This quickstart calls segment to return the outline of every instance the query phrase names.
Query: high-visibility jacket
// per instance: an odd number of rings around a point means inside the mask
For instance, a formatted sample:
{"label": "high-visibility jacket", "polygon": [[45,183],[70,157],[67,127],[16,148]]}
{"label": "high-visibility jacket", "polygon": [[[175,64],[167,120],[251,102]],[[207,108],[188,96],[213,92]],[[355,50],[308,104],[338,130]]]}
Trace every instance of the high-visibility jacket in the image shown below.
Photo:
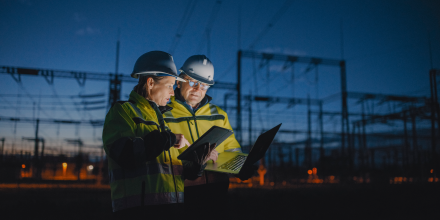
{"label": "high-visibility jacket", "polygon": [[[192,144],[194,142],[214,125],[232,130],[231,126],[228,119],[227,113],[219,107],[209,102],[213,99],[206,94],[201,103],[205,103],[201,107],[197,108],[195,113],[184,103],[182,102],[182,98],[175,98],[177,97],[181,97],[179,89],[175,89],[175,96],[171,96],[171,103],[166,105],[174,109],[163,114],[166,125],[170,128],[173,133],[183,134],[188,141]],[[241,152],[241,147],[233,134],[215,149],[220,153],[225,152]],[[215,175],[218,173],[212,174],[215,172],[207,172],[211,174],[207,176],[212,178],[206,178],[206,170],[204,177],[200,177],[196,182],[185,181],[185,186],[192,185],[196,185],[224,180],[228,181],[227,176]],[[179,152],[182,152],[188,148],[186,147],[179,149]]]}
{"label": "high-visibility jacket", "polygon": [[148,138],[142,139],[146,135],[157,130],[161,132],[168,129],[164,124],[162,114],[156,104],[147,100],[143,97],[132,91],[128,102],[120,103],[116,103],[110,110],[106,116],[102,137],[105,151],[108,158],[112,205],[114,212],[125,209],[145,205],[169,204],[172,203],[183,202],[184,183],[182,179],[183,168],[181,161],[176,158],[179,154],[177,149],[172,147],[167,151],[152,159],[147,161],[146,149],[144,143],[149,142]]}

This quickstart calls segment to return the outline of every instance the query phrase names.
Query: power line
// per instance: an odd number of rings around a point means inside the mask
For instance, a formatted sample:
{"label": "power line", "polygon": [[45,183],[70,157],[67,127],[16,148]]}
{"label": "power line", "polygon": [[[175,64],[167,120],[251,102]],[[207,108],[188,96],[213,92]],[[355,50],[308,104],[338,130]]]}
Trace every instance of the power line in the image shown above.
{"label": "power line", "polygon": [[67,110],[64,105],[57,93],[53,85],[53,84],[50,86],[56,98],[59,102],[61,106],[68,118],[72,119],[72,117]]}
{"label": "power line", "polygon": [[74,120],[56,119],[37,119],[27,118],[7,117],[0,117],[0,121],[5,122],[9,121],[18,122],[23,122],[25,123],[34,122],[37,120],[39,120],[39,123],[46,124],[73,124],[71,125],[80,124],[88,124],[94,126],[101,126],[104,124],[104,120]]}
{"label": "power line", "polygon": [[[22,91],[24,91],[29,98],[30,98],[35,104],[36,102],[33,98],[21,83],[19,83],[17,84],[21,87]],[[43,111],[43,113],[46,117],[50,117],[50,115],[46,113],[43,109],[41,109],[41,108],[38,104],[38,110],[43,110],[42,113]]]}
{"label": "power line", "polygon": [[[106,95],[103,93],[96,93],[98,94],[77,95],[40,95],[37,97],[46,98],[56,98],[60,97],[67,98],[90,98],[103,97]],[[0,94],[0,97],[21,97],[26,95],[18,94]]]}
{"label": "power line", "polygon": [[[212,12],[209,14],[211,15],[209,19],[206,27],[204,33],[205,39],[206,37],[207,47],[207,55],[209,58],[210,54],[210,37],[211,31],[213,24],[216,19],[221,6],[222,1],[218,0],[217,0],[212,9]],[[198,52],[199,54],[203,48],[204,42],[205,41],[201,41],[197,50]]]}
{"label": "power line", "polygon": [[286,0],[279,10],[275,14],[269,22],[265,27],[255,39],[249,46],[250,49],[253,49],[255,46],[261,39],[265,35],[269,32],[269,31],[276,23],[289,8],[290,6],[293,2],[292,0]]}
{"label": "power line", "polygon": [[[293,2],[294,1],[286,0],[279,10],[277,12],[272,18],[269,22],[265,28],[256,38],[250,45],[249,48],[253,48],[258,41],[260,41],[263,36],[268,33],[268,32],[275,24],[287,10]],[[235,61],[222,73],[221,78],[224,78],[227,74],[231,72],[232,68],[236,65],[237,65],[237,62]],[[253,14],[257,14],[255,11]],[[247,33],[251,32],[249,31],[245,32]],[[251,27],[249,26],[248,26],[249,28]],[[256,12],[256,7],[255,10]]]}
{"label": "power line", "polygon": [[[94,107],[90,107],[78,108],[80,110],[87,110],[85,111],[98,110],[104,109],[107,107],[105,106],[98,106]],[[53,107],[55,108],[44,108],[38,107],[39,110],[57,111],[64,111],[66,110],[61,107],[59,108]],[[0,109],[16,109],[19,107],[15,106],[0,106]],[[25,110],[34,110],[34,108],[32,107],[20,107],[20,109]]]}
{"label": "power line", "polygon": [[173,54],[180,40],[183,35],[184,30],[185,30],[188,23],[192,15],[194,9],[197,2],[197,0],[189,0],[181,20],[179,21],[181,21],[177,29],[177,31],[174,38],[169,50],[167,51],[171,54]]}

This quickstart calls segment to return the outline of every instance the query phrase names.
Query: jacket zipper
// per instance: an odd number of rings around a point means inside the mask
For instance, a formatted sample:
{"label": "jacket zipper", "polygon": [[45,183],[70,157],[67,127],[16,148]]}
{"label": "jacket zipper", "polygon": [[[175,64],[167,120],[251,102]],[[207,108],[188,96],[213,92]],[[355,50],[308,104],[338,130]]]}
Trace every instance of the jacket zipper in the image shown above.
{"label": "jacket zipper", "polygon": [[200,138],[199,134],[198,129],[196,118],[195,114],[192,116],[194,117],[194,121],[197,135],[198,138]]}
{"label": "jacket zipper", "polygon": [[[197,122],[195,113],[192,113],[193,111],[190,111],[185,105],[181,103],[184,107],[188,109],[189,110],[188,111],[193,114],[192,115],[194,119],[195,126],[197,137],[200,138],[198,130]],[[192,131],[190,125],[190,120],[191,119],[187,118],[187,122],[191,137],[193,143],[194,143],[194,139],[192,133]],[[206,184],[210,181],[208,181],[208,176],[206,171],[204,171],[205,175],[205,182],[206,180],[205,184]],[[197,111],[201,109],[201,107],[197,110]],[[180,102],[178,99],[177,102]]]}
{"label": "jacket zipper", "polygon": [[188,129],[189,127],[190,134],[192,141],[192,143],[194,143],[194,139],[192,133],[190,125],[190,121],[191,120],[187,119]]}
{"label": "jacket zipper", "polygon": [[[168,152],[170,160],[170,168],[172,175],[175,191],[176,199],[176,203],[180,202],[179,201],[179,198],[177,190],[176,182],[174,172],[170,150],[168,150]],[[166,132],[166,130],[163,121],[164,120],[162,117],[162,123],[159,121],[160,126],[161,124],[159,131],[162,132]],[[156,114],[156,115],[158,119],[159,120],[159,117],[157,113],[158,111],[155,109]],[[165,163],[166,161],[166,151],[164,151]],[[168,134],[168,138],[170,141],[170,137]],[[153,109],[154,109],[154,108],[152,105]],[[155,106],[156,108],[158,107],[156,106]]]}

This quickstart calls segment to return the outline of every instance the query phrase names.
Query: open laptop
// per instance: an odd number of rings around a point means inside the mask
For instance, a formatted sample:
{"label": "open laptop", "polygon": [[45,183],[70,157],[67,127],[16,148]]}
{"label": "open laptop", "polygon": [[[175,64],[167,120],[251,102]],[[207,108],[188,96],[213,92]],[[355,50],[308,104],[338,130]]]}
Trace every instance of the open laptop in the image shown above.
{"label": "open laptop", "polygon": [[223,152],[219,154],[218,159],[214,164],[212,160],[208,161],[205,170],[226,173],[236,174],[240,173],[242,167],[251,166],[262,158],[263,158],[267,150],[271,144],[273,140],[281,125],[281,123],[273,128],[265,132],[259,136],[250,151],[249,154],[236,152]]}

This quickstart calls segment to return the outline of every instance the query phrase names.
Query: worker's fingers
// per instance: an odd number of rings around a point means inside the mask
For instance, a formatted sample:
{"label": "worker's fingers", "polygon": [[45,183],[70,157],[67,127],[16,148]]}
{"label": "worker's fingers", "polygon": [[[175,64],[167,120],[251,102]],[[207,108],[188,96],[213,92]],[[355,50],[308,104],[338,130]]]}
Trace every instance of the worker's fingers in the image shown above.
{"label": "worker's fingers", "polygon": [[209,156],[210,152],[210,145],[208,142],[207,145],[204,146],[204,154],[205,156]]}
{"label": "worker's fingers", "polygon": [[211,150],[215,150],[216,146],[216,143],[215,143],[211,145],[210,144],[210,148]]}
{"label": "worker's fingers", "polygon": [[177,148],[181,145],[182,139],[183,138],[185,137],[181,134],[175,134],[176,138],[176,143],[174,145],[175,148]]}
{"label": "worker's fingers", "polygon": [[218,152],[214,149],[211,153],[211,158],[215,164],[216,160],[217,162],[218,156]]}
{"label": "worker's fingers", "polygon": [[216,153],[214,154],[218,155],[218,152],[215,148],[214,150],[213,148],[212,153]]}
{"label": "worker's fingers", "polygon": [[177,142],[174,146],[174,148],[180,149],[186,146],[190,146],[190,145],[189,141],[185,138],[183,134],[176,134],[176,138]]}
{"label": "worker's fingers", "polygon": [[214,164],[217,160],[218,158],[218,152],[215,150],[214,150],[210,152],[206,159],[206,161],[213,160]]}
{"label": "worker's fingers", "polygon": [[185,140],[184,147],[185,145],[189,147],[190,146],[191,146],[190,142],[186,139],[185,138],[184,142]]}

